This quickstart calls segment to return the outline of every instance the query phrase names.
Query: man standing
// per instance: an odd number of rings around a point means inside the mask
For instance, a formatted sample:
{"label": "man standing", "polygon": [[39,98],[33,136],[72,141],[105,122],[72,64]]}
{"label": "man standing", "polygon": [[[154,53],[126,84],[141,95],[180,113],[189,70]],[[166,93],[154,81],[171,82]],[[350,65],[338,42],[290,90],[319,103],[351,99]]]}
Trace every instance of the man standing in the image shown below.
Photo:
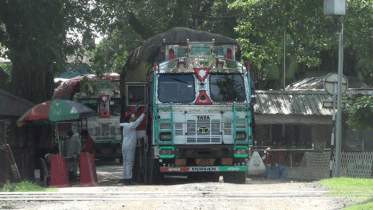
{"label": "man standing", "polygon": [[126,185],[132,184],[132,168],[133,170],[135,152],[137,139],[136,136],[136,128],[141,122],[144,118],[146,113],[147,113],[148,107],[146,107],[144,112],[140,117],[136,119],[134,114],[133,113],[128,121],[129,122],[121,123],[120,122],[120,126],[123,126],[123,130],[122,128],[123,134],[122,149],[123,161],[123,180]]}
{"label": "man standing", "polygon": [[[70,138],[68,142],[66,156],[66,158],[73,159],[73,160],[77,158],[79,154],[82,150],[82,147],[79,135],[78,133],[73,134],[75,133],[71,130],[67,130],[69,131],[67,133]],[[77,172],[79,167],[79,163],[78,161],[74,161],[72,162],[68,162],[67,164],[67,168],[69,176],[71,180],[75,180],[78,176],[77,177]]]}

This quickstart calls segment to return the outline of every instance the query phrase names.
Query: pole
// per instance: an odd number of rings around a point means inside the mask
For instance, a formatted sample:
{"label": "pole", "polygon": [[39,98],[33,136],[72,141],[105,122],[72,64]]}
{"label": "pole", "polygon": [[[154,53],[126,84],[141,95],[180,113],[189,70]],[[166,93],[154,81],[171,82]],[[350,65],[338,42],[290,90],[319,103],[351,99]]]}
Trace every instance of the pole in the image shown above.
{"label": "pole", "polygon": [[332,125],[331,142],[331,146],[330,163],[330,173],[329,175],[331,179],[333,176],[333,172],[334,154],[335,141],[336,123],[336,119],[335,121],[336,115],[335,111],[336,103],[336,98],[337,86],[333,85],[334,87],[333,100],[332,117]]}
{"label": "pole", "polygon": [[339,43],[339,52],[338,73],[338,81],[337,102],[337,111],[336,142],[336,177],[340,176],[339,170],[340,171],[341,156],[342,130],[342,105],[341,107],[342,101],[342,84],[343,64],[343,17],[345,16],[341,16],[341,29]]}
{"label": "pole", "polygon": [[286,48],[285,46],[286,42],[286,30],[284,30],[284,60],[283,75],[283,89],[285,92],[285,83],[286,73],[285,75],[286,71],[285,73],[286,65],[285,67],[286,61],[286,53],[285,55],[286,51],[285,52]]}

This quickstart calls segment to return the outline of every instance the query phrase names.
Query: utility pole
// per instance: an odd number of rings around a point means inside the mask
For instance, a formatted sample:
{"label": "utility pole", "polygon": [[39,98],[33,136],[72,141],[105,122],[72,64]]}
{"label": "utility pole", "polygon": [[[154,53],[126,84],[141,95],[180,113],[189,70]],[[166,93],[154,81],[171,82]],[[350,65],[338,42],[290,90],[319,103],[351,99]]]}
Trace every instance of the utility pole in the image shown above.
{"label": "utility pole", "polygon": [[342,134],[342,90],[341,92],[342,86],[343,65],[343,16],[341,16],[341,29],[339,41],[339,53],[338,72],[338,76],[337,107],[337,112],[336,133],[336,177],[339,177],[341,154]]}
{"label": "utility pole", "polygon": [[338,177],[340,176],[341,151],[342,137],[342,87],[343,65],[343,17],[346,12],[346,0],[324,0],[324,15],[339,16],[341,21],[341,29],[339,39],[339,52],[338,71],[338,75],[337,98],[337,107],[336,130],[336,149],[335,154],[336,152],[335,159],[335,176]]}

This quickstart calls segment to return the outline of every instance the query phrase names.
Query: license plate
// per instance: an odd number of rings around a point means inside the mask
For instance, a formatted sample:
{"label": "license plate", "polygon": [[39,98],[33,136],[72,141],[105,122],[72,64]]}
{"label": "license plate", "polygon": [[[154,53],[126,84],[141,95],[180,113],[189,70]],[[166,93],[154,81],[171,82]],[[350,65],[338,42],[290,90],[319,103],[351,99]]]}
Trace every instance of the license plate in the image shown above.
{"label": "license plate", "polygon": [[214,160],[216,159],[196,159],[196,162],[198,166],[212,166],[214,164]]}

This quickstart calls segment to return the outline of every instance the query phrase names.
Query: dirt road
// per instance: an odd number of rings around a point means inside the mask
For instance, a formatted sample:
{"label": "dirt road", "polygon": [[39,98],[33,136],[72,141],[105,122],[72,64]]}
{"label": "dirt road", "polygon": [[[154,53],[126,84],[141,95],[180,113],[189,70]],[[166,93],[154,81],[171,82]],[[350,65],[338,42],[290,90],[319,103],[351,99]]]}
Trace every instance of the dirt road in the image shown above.
{"label": "dirt road", "polygon": [[118,182],[121,176],[122,171],[120,165],[116,163],[110,163],[110,165],[97,165],[97,169],[100,187],[77,187],[61,188],[59,192],[53,193],[14,193],[0,194],[0,206],[4,209],[70,209],[98,209],[102,210],[117,209],[142,209],[144,210],[159,209],[235,209],[239,210],[244,209],[277,209],[340,209],[353,203],[343,198],[337,198],[330,196],[328,189],[324,188],[316,182],[301,182],[289,180],[282,181],[276,180],[268,180],[264,178],[247,179],[245,184],[240,185],[227,183],[223,183],[222,176],[219,182],[194,182],[189,180],[184,177],[167,177],[163,183],[159,185],[140,185],[124,186]]}

